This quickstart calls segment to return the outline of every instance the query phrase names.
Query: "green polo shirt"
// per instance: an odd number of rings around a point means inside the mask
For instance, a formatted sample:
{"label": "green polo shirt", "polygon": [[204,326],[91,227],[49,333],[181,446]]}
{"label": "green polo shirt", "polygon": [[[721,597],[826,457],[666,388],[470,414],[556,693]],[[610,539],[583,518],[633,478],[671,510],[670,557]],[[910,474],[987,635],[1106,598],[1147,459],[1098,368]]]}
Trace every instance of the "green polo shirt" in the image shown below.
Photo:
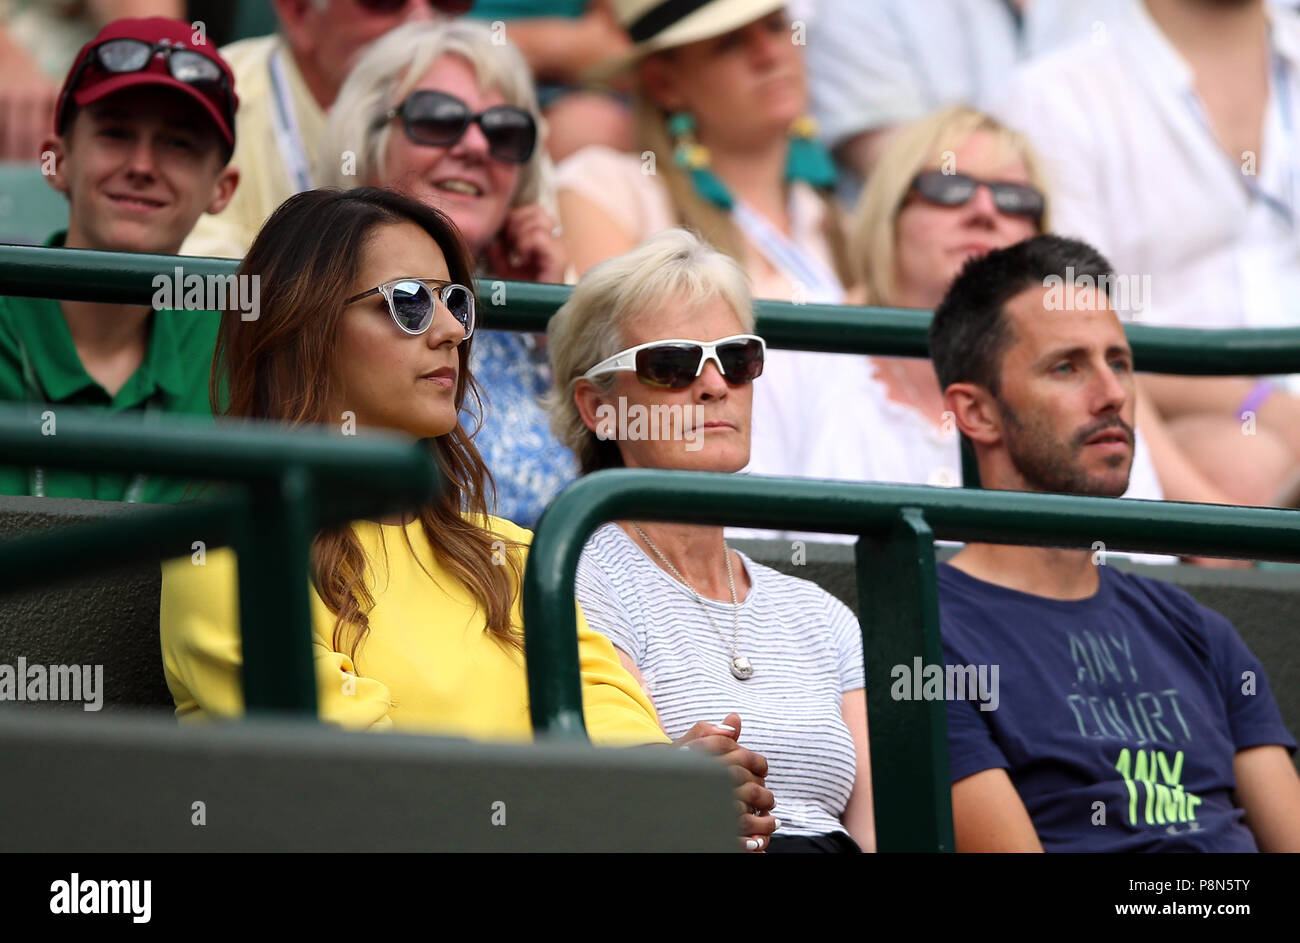
{"label": "green polo shirt", "polygon": [[[213,311],[154,311],[149,320],[149,340],[144,360],[115,396],[111,395],[85,371],[76,349],[58,300],[0,297],[0,401],[30,404],[39,411],[60,406],[99,409],[114,413],[132,410],[211,417],[207,387],[221,314]],[[136,475],[43,468],[45,496],[123,501],[134,483],[134,500],[166,504],[196,495],[197,487],[186,496],[189,481],[152,476],[138,480]],[[33,469],[0,465],[0,495],[32,495]],[[24,351],[32,380],[24,380]]]}

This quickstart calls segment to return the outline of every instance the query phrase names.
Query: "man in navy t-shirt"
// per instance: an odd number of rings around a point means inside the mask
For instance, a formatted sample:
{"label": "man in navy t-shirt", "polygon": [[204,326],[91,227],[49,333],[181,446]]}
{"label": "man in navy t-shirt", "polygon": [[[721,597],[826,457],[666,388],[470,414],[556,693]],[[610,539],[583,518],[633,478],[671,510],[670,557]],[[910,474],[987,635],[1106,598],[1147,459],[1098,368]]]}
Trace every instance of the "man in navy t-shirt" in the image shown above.
{"label": "man in navy t-shirt", "polygon": [[[1000,686],[995,696],[947,702],[954,825],[958,851],[1300,851],[1300,780],[1288,754],[1297,745],[1283,724],[1263,669],[1227,620],[1167,584],[1096,565],[1090,551],[970,543],[939,570],[941,628],[947,664],[985,668]],[[1126,490],[1132,457],[1135,389],[1131,349],[1103,288],[1115,284],[1108,262],[1083,242],[1042,235],[968,263],[934,313],[929,345],[948,408],[974,447],[983,486],[992,489],[1118,496]]]}

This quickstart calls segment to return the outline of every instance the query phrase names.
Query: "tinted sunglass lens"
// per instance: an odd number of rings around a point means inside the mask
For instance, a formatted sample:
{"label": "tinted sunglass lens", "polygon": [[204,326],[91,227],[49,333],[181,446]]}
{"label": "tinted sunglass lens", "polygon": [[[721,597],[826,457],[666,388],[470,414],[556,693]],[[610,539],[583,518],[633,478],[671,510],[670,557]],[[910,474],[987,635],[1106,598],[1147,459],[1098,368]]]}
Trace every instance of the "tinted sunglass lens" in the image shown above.
{"label": "tinted sunglass lens", "polygon": [[1002,212],[1033,217],[1041,216],[1044,208],[1043,196],[1033,188],[1021,185],[1003,184],[994,187],[995,203]]}
{"label": "tinted sunglass lens", "polygon": [[112,72],[128,72],[141,70],[147,65],[153,53],[152,47],[146,42],[128,39],[107,42],[98,47],[97,53],[100,65],[106,70]]}
{"label": "tinted sunglass lens", "polygon": [[457,285],[451,285],[444,289],[441,296],[444,304],[452,314],[465,328],[467,337],[474,330],[474,304],[473,297],[469,290],[463,286]]}
{"label": "tinted sunglass lens", "polygon": [[412,97],[404,107],[404,115],[408,131],[417,141],[433,145],[450,145],[460,138],[468,123],[468,110],[464,104],[455,99],[440,95]]}
{"label": "tinted sunglass lens", "polygon": [[517,163],[525,163],[532,155],[536,140],[536,126],[532,116],[522,109],[506,106],[490,108],[481,116],[481,124],[492,154],[502,160]]}
{"label": "tinted sunglass lens", "polygon": [[718,357],[724,367],[724,378],[729,382],[735,384],[751,381],[761,375],[764,362],[762,345],[757,340],[745,340],[720,345],[717,349]]}
{"label": "tinted sunglass lens", "polygon": [[377,13],[393,13],[398,11],[407,5],[408,0],[357,0],[359,6],[370,12]]}
{"label": "tinted sunglass lens", "polygon": [[219,82],[222,73],[216,63],[201,54],[182,50],[172,53],[170,66],[172,75],[179,80],[191,84]]}
{"label": "tinted sunglass lens", "polygon": [[963,175],[947,175],[940,173],[932,176],[930,192],[925,194],[935,201],[944,205],[954,206],[961,205],[970,200],[976,188],[974,181]]}
{"label": "tinted sunglass lens", "polygon": [[691,385],[695,378],[702,354],[702,348],[694,345],[672,345],[649,348],[639,351],[636,356],[636,372],[639,378],[652,385],[677,389],[681,389]]}
{"label": "tinted sunglass lens", "polygon": [[432,320],[433,308],[433,299],[429,290],[423,283],[415,281],[402,281],[392,287],[392,307],[400,326],[409,333],[420,333],[427,329]]}

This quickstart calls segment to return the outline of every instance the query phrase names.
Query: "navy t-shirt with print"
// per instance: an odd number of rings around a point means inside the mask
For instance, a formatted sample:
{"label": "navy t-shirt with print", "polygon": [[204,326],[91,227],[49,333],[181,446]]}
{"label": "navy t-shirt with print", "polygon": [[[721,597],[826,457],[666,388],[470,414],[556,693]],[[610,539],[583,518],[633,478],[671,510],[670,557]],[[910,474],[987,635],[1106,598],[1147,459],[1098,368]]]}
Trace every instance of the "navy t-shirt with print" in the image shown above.
{"label": "navy t-shirt with print", "polygon": [[1222,852],[1257,851],[1256,844],[1232,798],[1234,753],[1253,746],[1279,744],[1294,749],[1261,666],[1226,619],[1171,585],[1101,565],[1099,592],[1086,599],[1061,602],[980,581],[945,563],[937,567],[944,661],[951,665],[998,666],[996,700],[948,700],[947,709],[952,782],[991,768],[1006,768],[1047,851],[1187,851]]}

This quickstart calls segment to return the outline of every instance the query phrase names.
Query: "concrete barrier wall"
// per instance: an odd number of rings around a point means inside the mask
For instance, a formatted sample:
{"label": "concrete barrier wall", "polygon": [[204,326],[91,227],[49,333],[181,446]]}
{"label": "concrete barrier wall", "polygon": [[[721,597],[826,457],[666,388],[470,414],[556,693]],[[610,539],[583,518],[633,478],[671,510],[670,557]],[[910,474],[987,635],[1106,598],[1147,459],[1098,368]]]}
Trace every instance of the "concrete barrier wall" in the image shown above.
{"label": "concrete barrier wall", "polygon": [[[17,593],[0,592],[0,664],[17,665],[20,656],[29,665],[102,665],[106,711],[128,707],[171,711],[173,703],[163,678],[158,619],[161,572],[158,564],[116,568],[91,577],[51,573],[59,582],[39,589]],[[0,540],[113,515],[130,514],[145,506],[107,502],[0,496]],[[81,710],[80,705],[42,702],[2,702],[0,710],[23,705]]]}
{"label": "concrete barrier wall", "polygon": [[182,729],[166,719],[80,716],[29,712],[0,714],[0,852],[356,851],[558,851],[709,852],[738,850],[730,771],[709,756],[664,748],[598,749],[585,744],[491,745],[431,737],[342,731],[313,723],[260,721]]}

